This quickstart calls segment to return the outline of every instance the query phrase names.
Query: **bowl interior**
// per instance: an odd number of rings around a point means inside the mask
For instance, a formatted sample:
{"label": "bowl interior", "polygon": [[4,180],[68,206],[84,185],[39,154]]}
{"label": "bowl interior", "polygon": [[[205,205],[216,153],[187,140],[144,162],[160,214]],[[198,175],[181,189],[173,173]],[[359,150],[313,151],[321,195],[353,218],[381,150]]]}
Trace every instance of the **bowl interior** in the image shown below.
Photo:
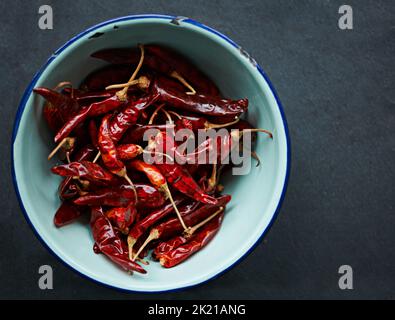
{"label": "bowl interior", "polygon": [[[53,215],[60,203],[56,193],[60,178],[51,174],[50,168],[56,161],[48,162],[45,157],[54,146],[51,136],[41,115],[42,99],[28,91],[25,102],[20,105],[24,109],[16,123],[17,129],[13,147],[15,179],[20,198],[29,219],[44,242],[64,261],[78,271],[100,282],[120,288],[139,291],[159,291],[180,288],[200,283],[222,272],[238,260],[256,243],[271,221],[279,203],[285,185],[287,166],[287,140],[283,120],[275,98],[267,83],[256,67],[229,41],[197,24],[186,21],[179,26],[172,24],[168,18],[130,18],[109,23],[88,31],[55,53],[50,62],[32,83],[32,87],[41,86],[54,87],[58,82],[68,80],[77,86],[88,73],[104,64],[99,61],[89,57],[91,53],[102,48],[135,46],[139,43],[157,43],[172,47],[186,55],[215,81],[225,96],[232,98],[249,97],[250,103],[247,117],[255,126],[272,130],[275,139],[270,140],[263,135],[258,137],[256,151],[263,161],[260,167],[255,168],[253,161],[249,175],[229,176],[225,178],[225,193],[230,193],[233,197],[227,209],[221,232],[206,248],[182,264],[171,269],[165,269],[153,261],[147,268],[148,274],[131,276],[116,267],[103,256],[94,254],[92,250],[93,242],[87,222],[83,221],[58,229],[53,226]],[[98,37],[89,38],[97,32],[104,33]]]}

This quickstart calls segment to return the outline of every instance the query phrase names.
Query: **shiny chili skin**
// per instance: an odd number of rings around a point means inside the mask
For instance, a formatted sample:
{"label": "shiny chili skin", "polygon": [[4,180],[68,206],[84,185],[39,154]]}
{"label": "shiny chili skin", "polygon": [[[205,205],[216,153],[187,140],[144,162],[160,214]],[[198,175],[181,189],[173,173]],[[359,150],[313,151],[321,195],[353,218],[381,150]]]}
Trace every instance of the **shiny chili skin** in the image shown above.
{"label": "shiny chili skin", "polygon": [[118,145],[116,148],[119,159],[123,161],[126,160],[130,160],[135,158],[143,152],[143,148],[141,146],[134,144],[125,144],[121,145]]}
{"label": "shiny chili skin", "polygon": [[[101,188],[95,191],[91,192],[76,199],[74,203],[78,205],[99,205],[117,207],[125,207],[132,203],[136,203],[135,194],[132,186],[128,185],[122,185],[109,188]],[[162,206],[166,200],[162,193],[152,186],[144,184],[135,184],[135,188],[138,196],[138,201],[137,208],[157,208]]]}
{"label": "shiny chili skin", "polygon": [[105,216],[101,207],[96,206],[92,207],[90,224],[93,236],[97,249],[104,254],[117,265],[128,271],[135,271],[141,273],[146,273],[146,271],[139,265],[135,262],[128,259],[128,253],[124,249],[121,240],[115,232],[109,220]]}
{"label": "shiny chili skin", "polygon": [[214,217],[212,221],[208,222],[206,226],[202,227],[202,230],[198,231],[190,240],[189,238],[186,244],[182,244],[170,252],[166,252],[159,257],[160,263],[163,267],[169,268],[173,267],[184,261],[195,253],[203,248],[212,240],[219,230],[221,226],[223,218],[223,213],[220,213],[218,216]]}
{"label": "shiny chili skin", "polygon": [[102,120],[101,126],[100,126],[99,130],[98,143],[101,154],[101,157],[105,165],[113,174],[118,174],[123,171],[125,167],[122,161],[118,157],[117,150],[114,142],[111,136],[110,123],[111,114],[107,114]]}
{"label": "shiny chili skin", "polygon": [[51,89],[45,88],[43,87],[33,88],[33,92],[40,95],[45,98],[46,102],[43,109],[43,115],[47,123],[51,130],[55,132],[59,130],[66,122],[72,116],[79,111],[79,106],[77,101],[68,96]]}
{"label": "shiny chili skin", "polygon": [[61,205],[54,215],[54,220],[53,220],[56,227],[61,227],[63,226],[71,223],[82,215],[83,211],[82,213],[83,208],[77,206],[72,203],[73,202],[67,201],[63,201]]}
{"label": "shiny chili skin", "polygon": [[115,93],[117,91],[113,90],[93,91],[85,91],[77,89],[65,88],[64,88],[62,92],[63,93],[69,96],[73,95],[73,98],[78,101],[78,102],[80,106],[87,105],[89,101],[90,102],[89,104],[112,97]]}
{"label": "shiny chili skin", "polygon": [[[149,228],[162,219],[170,214],[174,211],[174,207],[171,203],[167,203],[167,204],[160,208],[153,211],[146,215],[143,219],[139,221],[131,228],[129,233],[129,237],[133,239],[134,242],[138,240]],[[185,200],[179,197],[174,200],[177,206]],[[184,214],[186,214],[184,208],[180,208],[180,214],[184,209]]]}
{"label": "shiny chili skin", "polygon": [[53,173],[64,177],[78,177],[90,181],[100,183],[107,185],[115,182],[116,177],[108,171],[104,169],[98,164],[87,161],[82,161],[78,162],[73,162],[53,167],[51,170]]}
{"label": "shiny chili skin", "polygon": [[144,161],[138,160],[133,160],[135,161],[131,161],[128,165],[128,169],[129,168],[145,173],[147,177],[150,181],[152,185],[153,185],[162,191],[166,184],[166,180],[165,178],[157,167],[151,164],[145,163]]}
{"label": "shiny chili skin", "polygon": [[[204,192],[189,173],[187,169],[175,162],[173,163],[167,163],[167,159],[164,161],[155,161],[155,164],[170,185],[182,193],[194,199],[203,203],[210,204],[216,204],[217,200]],[[169,138],[167,134],[160,132],[155,138],[155,148],[159,147],[159,150],[163,150],[164,152],[169,153],[168,150],[172,146],[167,143]]]}
{"label": "shiny chili skin", "polygon": [[177,248],[188,241],[189,240],[186,236],[182,235],[178,235],[166,241],[162,241],[157,245],[152,254],[155,259],[159,260],[161,256],[166,254]]}
{"label": "shiny chili skin", "polygon": [[135,206],[133,203],[126,207],[121,207],[113,208],[105,212],[106,217],[119,229],[122,233],[127,234],[129,230],[130,225],[132,225],[135,220],[137,215],[137,211]]}
{"label": "shiny chili skin", "polygon": [[159,101],[168,104],[177,109],[200,114],[207,116],[234,118],[247,110],[248,106],[248,99],[232,100],[228,99],[224,99],[217,97],[194,94],[196,95],[189,95],[183,92],[179,92],[169,87],[163,85],[159,82],[154,80],[151,84],[150,89],[153,94],[159,94]]}
{"label": "shiny chili skin", "polygon": [[54,139],[56,143],[60,141],[64,138],[70,135],[70,134],[77,126],[83,122],[89,117],[93,117],[105,114],[118,108],[122,106],[125,102],[119,99],[116,94],[111,97],[101,101],[93,103],[86,107],[84,107],[76,114],[69,119],[57,133]]}
{"label": "shiny chili skin", "polygon": [[118,142],[129,128],[137,122],[138,118],[143,110],[148,107],[158,99],[158,94],[154,94],[143,97],[135,101],[129,102],[122,111],[115,116],[110,123],[109,128],[111,133],[111,137],[113,141]]}
{"label": "shiny chili skin", "polygon": [[[213,214],[221,207],[225,207],[227,203],[231,200],[231,195],[224,195],[218,198],[217,205],[213,205],[207,204],[202,206],[196,210],[189,214],[183,216],[183,220],[188,227],[191,227]],[[151,229],[151,233],[157,233],[156,239],[168,239],[180,233],[184,230],[178,218],[176,217],[163,222]]]}

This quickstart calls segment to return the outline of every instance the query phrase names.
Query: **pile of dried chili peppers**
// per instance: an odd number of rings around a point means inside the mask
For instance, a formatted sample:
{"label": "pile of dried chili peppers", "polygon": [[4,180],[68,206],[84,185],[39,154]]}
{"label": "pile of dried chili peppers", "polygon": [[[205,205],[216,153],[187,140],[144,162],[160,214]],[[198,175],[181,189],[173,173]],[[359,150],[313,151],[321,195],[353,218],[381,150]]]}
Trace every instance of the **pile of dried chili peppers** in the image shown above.
{"label": "pile of dried chili peppers", "polygon": [[[34,92],[44,98],[43,115],[54,136],[54,141],[57,145],[48,158],[52,158],[56,153],[62,163],[51,169],[53,173],[63,178],[58,191],[62,202],[54,217],[54,224],[58,227],[71,223],[82,215],[90,215],[90,225],[94,241],[94,252],[103,254],[116,264],[129,272],[146,273],[141,264],[148,264],[145,258],[151,248],[153,258],[166,268],[177,265],[204,247],[216,234],[221,226],[225,208],[231,199],[231,195],[221,195],[223,188],[219,183],[219,173],[228,166],[223,163],[223,153],[211,164],[194,163],[190,160],[213,149],[213,140],[207,139],[191,153],[175,152],[174,135],[181,129],[188,129],[192,131],[225,128],[238,129],[237,134],[231,134],[228,139],[220,140],[220,147],[226,145],[228,154],[238,144],[243,133],[265,132],[271,137],[271,133],[262,129],[256,129],[240,117],[248,108],[248,99],[232,100],[223,98],[215,84],[188,60],[171,49],[156,45],[142,45],[132,49],[107,49],[93,53],[91,57],[106,61],[108,65],[88,75],[77,90],[68,82],[63,82],[53,89],[41,87],[35,88]],[[153,162],[145,161],[144,154],[152,156]],[[146,141],[146,135],[150,130],[156,130]],[[181,165],[174,157],[185,161]]]}

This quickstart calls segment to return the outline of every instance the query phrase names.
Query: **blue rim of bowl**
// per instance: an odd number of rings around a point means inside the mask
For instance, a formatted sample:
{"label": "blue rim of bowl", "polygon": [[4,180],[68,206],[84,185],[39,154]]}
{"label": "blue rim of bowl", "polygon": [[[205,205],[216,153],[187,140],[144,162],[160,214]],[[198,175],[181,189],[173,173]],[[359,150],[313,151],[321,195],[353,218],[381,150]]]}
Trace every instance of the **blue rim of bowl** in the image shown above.
{"label": "blue rim of bowl", "polygon": [[[15,173],[14,160],[14,144],[18,131],[21,118],[27,102],[36,83],[43,72],[48,66],[63,50],[79,39],[95,30],[107,25],[123,21],[143,19],[163,19],[172,20],[180,18],[176,16],[154,14],[145,14],[141,15],[131,15],[108,20],[93,26],[75,36],[58,49],[54,53],[46,62],[34,76],[23,95],[16,114],[12,133],[11,150],[11,170],[14,187],[20,207],[26,220],[36,236],[46,249],[61,262],[66,266],[84,278],[108,287],[125,292],[134,293],[148,293],[152,294],[156,293],[173,292],[183,290],[201,285],[207,282],[215,279],[227,272],[239,263],[249,255],[263,239],[272,226],[278,215],[285,196],[288,184],[291,165],[291,145],[288,126],[283,108],[279,98],[269,78],[257,62],[255,66],[268,85],[276,101],[281,115],[286,137],[287,157],[287,165],[283,188],[280,198],[275,211],[269,223],[255,243],[236,261],[225,269],[219,272],[208,279],[194,284],[172,289],[152,291],[145,291],[126,289],[109,284],[90,277],[70,265],[56,254],[46,243],[35,228],[30,219],[23,204],[19,191]],[[237,49],[241,49],[241,47],[228,37],[214,29],[192,19],[188,18],[182,17],[182,23],[188,23],[208,31],[218,36],[229,43]]]}

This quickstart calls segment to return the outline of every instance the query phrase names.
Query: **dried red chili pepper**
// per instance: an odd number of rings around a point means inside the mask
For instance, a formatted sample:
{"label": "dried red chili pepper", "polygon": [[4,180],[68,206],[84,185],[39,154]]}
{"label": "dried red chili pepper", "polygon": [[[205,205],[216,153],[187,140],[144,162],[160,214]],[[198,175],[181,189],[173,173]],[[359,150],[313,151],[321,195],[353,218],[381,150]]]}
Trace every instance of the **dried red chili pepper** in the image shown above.
{"label": "dried red chili pepper", "polygon": [[129,228],[133,223],[136,219],[137,213],[136,207],[132,203],[130,206],[124,207],[113,208],[107,211],[105,214],[108,219],[124,234],[128,234],[129,230]]}
{"label": "dried red chili pepper", "polygon": [[99,205],[117,207],[125,207],[132,203],[136,203],[135,190],[139,199],[137,207],[146,208],[154,208],[161,207],[166,201],[163,195],[155,188],[149,185],[143,184],[135,184],[135,186],[125,185],[117,186],[109,188],[101,188],[95,191],[87,193],[86,195],[81,196],[74,201],[75,204],[80,205],[91,205],[89,206]]}
{"label": "dried red chili pepper", "polygon": [[115,94],[116,92],[115,90],[97,91],[85,91],[77,89],[71,88],[64,88],[62,92],[64,94],[69,96],[73,95],[73,98],[78,102],[80,106],[89,105],[94,102],[95,102],[109,98]]}
{"label": "dried red chili pepper", "polygon": [[[122,144],[137,144],[143,141],[144,137],[144,134],[150,130],[156,129],[157,130],[164,131],[175,127],[171,124],[153,124],[149,125],[149,124],[145,125],[137,124],[135,126],[126,132],[121,141]],[[148,139],[151,137],[147,137]]]}
{"label": "dried red chili pepper", "polygon": [[184,235],[178,235],[166,241],[162,241],[157,245],[152,254],[153,258],[159,260],[161,256],[166,254],[177,248],[191,239]]}
{"label": "dried red chili pepper", "polygon": [[143,153],[144,150],[143,149],[141,146],[133,144],[124,144],[122,145],[118,145],[116,148],[118,156],[120,160],[130,160],[135,158],[139,155]]}
{"label": "dried red chili pepper", "polygon": [[211,129],[216,129],[228,127],[233,125],[239,122],[241,120],[238,118],[228,123],[222,123],[218,124],[212,123],[205,118],[206,117],[195,115],[181,115],[173,111],[168,112],[174,115],[179,119],[176,122],[177,129],[178,128],[186,128],[195,131],[202,129],[208,130]]}
{"label": "dried red chili pepper", "polygon": [[160,94],[158,101],[168,104],[177,109],[209,116],[233,118],[239,117],[243,112],[247,111],[248,105],[248,99],[233,100],[227,99],[223,99],[218,97],[201,95],[189,95],[185,93],[177,91],[169,87],[162,86],[159,81],[152,81],[150,88],[152,94]]}
{"label": "dried red chili pepper", "polygon": [[[138,239],[153,225],[163,218],[167,216],[175,210],[171,202],[162,207],[153,211],[148,214],[134,225],[131,227],[128,237],[128,242],[130,258],[132,253],[133,247]],[[184,199],[180,198],[177,198],[173,201],[178,205],[182,203]]]}
{"label": "dried red chili pepper", "polygon": [[107,185],[115,182],[114,180],[116,179],[111,173],[104,169],[98,164],[87,161],[82,161],[78,162],[72,162],[68,164],[61,165],[53,167],[51,170],[53,173],[65,177],[76,177],[84,179],[90,181],[100,183]]}
{"label": "dried red chili pepper", "polygon": [[[212,205],[208,204],[204,205],[191,213],[187,215],[183,216],[184,221],[188,227],[192,228],[197,224],[207,218],[213,215],[217,215],[219,213],[224,209],[226,205],[231,199],[231,195],[223,195],[217,199],[217,205]],[[160,239],[162,240],[170,238],[178,234],[184,230],[178,218],[173,218],[161,223],[155,227],[151,229],[150,233],[148,237],[143,244],[139,249],[135,256],[136,258],[147,244],[153,240]],[[191,234],[189,231],[187,234]]]}
{"label": "dried red chili pepper", "polygon": [[131,272],[135,271],[141,273],[146,273],[146,271],[139,265],[135,262],[128,259],[128,254],[123,248],[121,240],[116,234],[109,220],[105,216],[103,212],[101,207],[93,207],[91,211],[91,219],[90,224],[94,240],[98,250],[107,256],[111,260],[119,266],[127,271]]}
{"label": "dried red chili pepper", "polygon": [[[170,185],[182,193],[194,199],[203,203],[210,204],[216,204],[217,200],[209,195],[205,194],[203,191],[189,173],[186,168],[176,163],[157,163],[162,161],[160,160],[155,162],[156,166],[157,166]],[[155,138],[155,148],[159,148],[159,150],[164,150],[168,155],[169,150],[172,146],[167,143],[169,141],[166,133],[159,132]],[[152,146],[150,148],[152,151]]]}
{"label": "dried red chili pepper", "polygon": [[59,208],[56,212],[54,218],[54,223],[56,227],[61,227],[68,224],[72,223],[74,221],[82,215],[82,208],[77,206],[72,203],[68,201],[63,201],[60,207]]}
{"label": "dried red chili pepper", "polygon": [[223,213],[217,216],[211,221],[200,231],[195,234],[192,239],[189,239],[186,244],[181,244],[173,250],[164,253],[160,255],[159,260],[161,265],[167,268],[170,268],[175,266],[182,262],[204,247],[212,240],[219,230],[221,226],[223,218]]}
{"label": "dried red chili pepper", "polygon": [[120,140],[124,134],[132,125],[136,124],[138,118],[143,110],[148,107],[152,104],[158,99],[158,95],[150,95],[143,97],[136,101],[129,102],[121,112],[116,115],[110,124],[110,128],[111,136],[112,140],[116,142]]}
{"label": "dried red chili pepper", "polygon": [[38,87],[33,89],[33,93],[34,92],[42,96],[47,101],[44,105],[43,111],[43,115],[47,123],[51,130],[55,132],[59,130],[69,118],[73,116],[79,110],[79,106],[77,101],[68,96],[51,89],[46,88],[42,87]]}

